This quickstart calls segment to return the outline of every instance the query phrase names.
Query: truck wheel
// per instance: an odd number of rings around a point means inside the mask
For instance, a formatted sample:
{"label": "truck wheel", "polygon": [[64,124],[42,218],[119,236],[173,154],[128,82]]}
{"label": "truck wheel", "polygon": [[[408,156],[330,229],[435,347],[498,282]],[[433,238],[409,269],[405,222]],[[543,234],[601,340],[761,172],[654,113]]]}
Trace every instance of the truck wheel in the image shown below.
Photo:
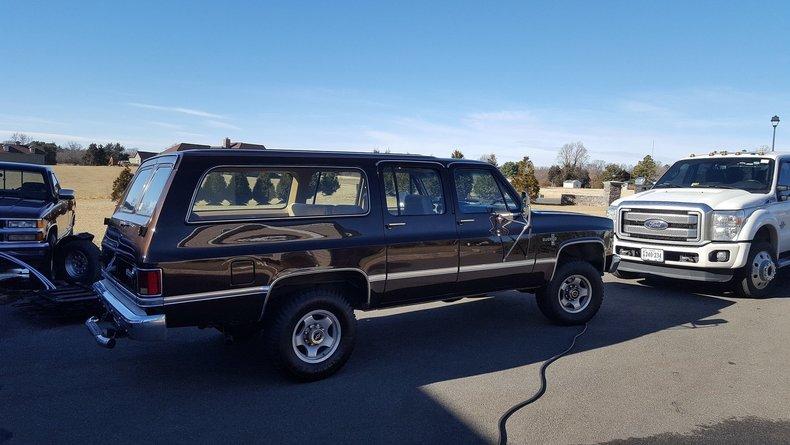
{"label": "truck wheel", "polygon": [[564,264],[558,268],[552,280],[536,294],[539,309],[546,317],[555,323],[563,325],[574,325],[586,323],[596,314],[602,304],[604,289],[600,274],[591,264],[583,261],[573,261]]}
{"label": "truck wheel", "polygon": [[739,296],[750,298],[763,298],[771,295],[777,271],[776,262],[771,244],[763,242],[758,242],[751,245],[747,262],[733,281],[734,289]]}
{"label": "truck wheel", "polygon": [[291,377],[304,381],[315,381],[329,376],[338,371],[350,357],[355,341],[356,320],[353,310],[340,291],[320,288],[303,292],[295,295],[277,309],[270,326],[265,329],[267,348],[276,367]]}
{"label": "truck wheel", "polygon": [[624,271],[617,270],[612,274],[618,278],[623,279],[634,279],[641,278],[641,275],[637,273]]}
{"label": "truck wheel", "polygon": [[80,239],[75,239],[57,247],[54,261],[57,275],[70,283],[91,284],[99,279],[100,265],[100,254],[99,250],[91,241]]}

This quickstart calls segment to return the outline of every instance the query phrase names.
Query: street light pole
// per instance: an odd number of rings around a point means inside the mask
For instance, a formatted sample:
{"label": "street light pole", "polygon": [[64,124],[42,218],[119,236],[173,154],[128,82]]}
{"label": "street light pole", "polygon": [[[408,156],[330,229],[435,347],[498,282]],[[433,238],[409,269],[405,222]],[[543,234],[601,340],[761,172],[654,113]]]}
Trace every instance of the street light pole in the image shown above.
{"label": "street light pole", "polygon": [[773,127],[773,133],[771,151],[773,152],[775,148],[775,142],[776,128],[780,122],[780,118],[776,115],[771,118],[771,122]]}

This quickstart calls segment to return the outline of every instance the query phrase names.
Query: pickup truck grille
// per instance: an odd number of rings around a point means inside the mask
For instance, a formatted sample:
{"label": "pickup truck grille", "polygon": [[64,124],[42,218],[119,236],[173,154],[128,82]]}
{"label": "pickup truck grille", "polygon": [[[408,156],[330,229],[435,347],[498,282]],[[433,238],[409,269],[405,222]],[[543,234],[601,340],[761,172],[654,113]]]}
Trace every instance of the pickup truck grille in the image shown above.
{"label": "pickup truck grille", "polygon": [[[624,238],[673,242],[694,242],[700,240],[701,215],[698,211],[654,209],[628,209],[621,212],[621,219],[618,230],[618,235]],[[646,223],[649,221],[654,224]]]}

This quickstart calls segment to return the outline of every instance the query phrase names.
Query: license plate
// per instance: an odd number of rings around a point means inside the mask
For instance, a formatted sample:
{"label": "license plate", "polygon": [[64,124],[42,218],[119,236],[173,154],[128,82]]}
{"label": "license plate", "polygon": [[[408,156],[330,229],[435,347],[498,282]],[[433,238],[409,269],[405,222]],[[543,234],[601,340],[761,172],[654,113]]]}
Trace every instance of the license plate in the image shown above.
{"label": "license plate", "polygon": [[658,262],[664,262],[664,251],[660,249],[649,249],[641,248],[641,258],[643,261]]}

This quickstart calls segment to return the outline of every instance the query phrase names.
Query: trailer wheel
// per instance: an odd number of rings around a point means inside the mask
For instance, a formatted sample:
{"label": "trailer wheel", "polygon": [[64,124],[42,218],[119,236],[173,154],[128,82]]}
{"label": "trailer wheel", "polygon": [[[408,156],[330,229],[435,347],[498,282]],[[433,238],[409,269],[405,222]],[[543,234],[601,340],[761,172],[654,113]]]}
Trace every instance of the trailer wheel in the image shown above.
{"label": "trailer wheel", "polygon": [[63,244],[56,250],[54,260],[57,276],[71,283],[86,284],[91,284],[99,279],[100,264],[100,254],[99,250],[91,241],[83,239],[74,239]]}

